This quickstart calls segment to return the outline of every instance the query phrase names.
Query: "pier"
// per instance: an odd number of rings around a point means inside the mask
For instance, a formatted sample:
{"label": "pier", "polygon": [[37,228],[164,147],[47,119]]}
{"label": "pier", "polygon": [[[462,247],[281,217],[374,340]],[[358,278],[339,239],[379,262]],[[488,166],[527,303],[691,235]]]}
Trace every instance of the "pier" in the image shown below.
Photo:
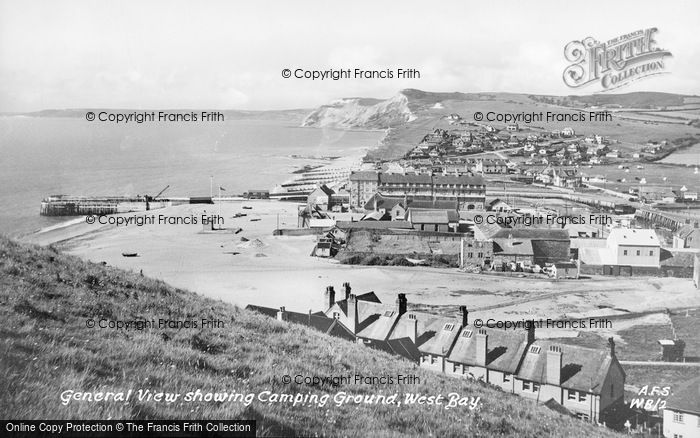
{"label": "pier", "polygon": [[176,197],[154,199],[149,196],[136,196],[132,197],[122,196],[86,196],[52,195],[41,201],[40,214],[44,216],[69,216],[94,215],[102,215],[146,211],[154,209],[159,209],[175,205],[199,203],[213,204],[212,198]]}

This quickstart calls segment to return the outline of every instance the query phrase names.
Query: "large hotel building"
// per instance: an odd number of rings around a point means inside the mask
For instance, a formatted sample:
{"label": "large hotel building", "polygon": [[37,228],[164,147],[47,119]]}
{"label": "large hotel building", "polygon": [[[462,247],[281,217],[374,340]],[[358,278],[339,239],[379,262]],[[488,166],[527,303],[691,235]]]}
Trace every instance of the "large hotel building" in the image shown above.
{"label": "large hotel building", "polygon": [[483,210],[485,205],[486,186],[482,176],[467,176],[445,175],[385,173],[374,171],[361,171],[350,174],[351,189],[350,204],[352,208],[361,209],[370,198],[377,192],[385,196],[403,196],[413,200],[457,200],[460,210]]}

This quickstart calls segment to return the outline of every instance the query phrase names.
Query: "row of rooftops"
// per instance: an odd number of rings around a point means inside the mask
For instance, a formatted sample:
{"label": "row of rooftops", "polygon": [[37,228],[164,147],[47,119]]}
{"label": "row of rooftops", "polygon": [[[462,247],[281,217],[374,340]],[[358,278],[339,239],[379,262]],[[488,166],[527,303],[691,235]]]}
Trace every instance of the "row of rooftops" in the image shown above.
{"label": "row of rooftops", "polygon": [[380,185],[387,184],[417,184],[440,185],[486,186],[483,177],[478,175],[474,176],[466,175],[444,175],[438,174],[432,175],[424,173],[416,174],[387,173],[375,171],[359,171],[353,172],[350,176],[350,181],[358,181],[375,182]]}
{"label": "row of rooftops", "polygon": [[[325,291],[325,301],[328,306],[324,317],[322,312],[305,314],[255,306],[247,308],[284,320],[301,323],[330,334],[335,330],[337,336],[347,339],[360,339],[369,346],[416,361],[425,355],[441,356],[448,361],[469,366],[482,366],[489,369],[514,375],[520,379],[547,384],[547,361],[551,354],[560,355],[553,360],[561,360],[559,370],[559,386],[573,390],[599,395],[611,365],[616,362],[614,343],[610,338],[608,349],[596,349],[559,343],[553,340],[539,340],[535,338],[535,324],[523,321],[523,329],[516,330],[476,327],[469,322],[467,309],[463,305],[457,317],[440,316],[424,312],[408,310],[405,294],[398,294],[396,305],[385,305],[374,292],[357,295],[352,294],[348,283],[343,285],[345,295],[342,299],[335,301],[335,292],[330,285]],[[350,320],[351,328],[341,322]]]}

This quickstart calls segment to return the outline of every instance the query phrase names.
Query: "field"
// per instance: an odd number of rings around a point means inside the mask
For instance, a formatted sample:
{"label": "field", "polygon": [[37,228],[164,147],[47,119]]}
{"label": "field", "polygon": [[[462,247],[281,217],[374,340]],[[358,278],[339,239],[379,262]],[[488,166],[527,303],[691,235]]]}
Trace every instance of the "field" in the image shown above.
{"label": "field", "polygon": [[[136,274],[66,256],[51,248],[28,247],[0,238],[0,315],[4,323],[0,331],[0,384],[4,389],[0,402],[0,416],[5,419],[208,419],[233,418],[257,420],[259,436],[367,436],[369,430],[373,436],[509,436],[530,437],[553,436],[614,436],[612,432],[555,413],[513,395],[504,394],[477,382],[454,379],[421,370],[414,365],[357,345],[256,314]],[[399,393],[446,394],[453,392],[481,400],[474,412],[464,408],[446,409],[442,406],[329,404],[325,406],[306,405],[293,407],[290,403],[187,402],[160,403],[151,401],[103,402],[73,401],[63,405],[59,395],[65,391],[126,391],[130,389],[183,393],[188,391],[254,393],[267,390],[277,393],[329,395],[341,391],[362,395]],[[350,373],[371,376],[414,374],[421,380],[417,385],[343,385],[334,388],[281,383],[281,375],[330,376]],[[89,320],[127,321],[161,319],[176,321],[208,319],[224,322],[226,329],[182,328],[156,328],[121,330],[88,328]]]}
{"label": "field", "polygon": [[[398,159],[415,146],[428,133],[437,128],[448,129],[457,129],[460,125],[451,125],[443,117],[454,113],[458,114],[467,122],[474,122],[474,112],[514,113],[547,112],[570,114],[578,112],[574,108],[534,101],[525,95],[502,93],[463,94],[459,93],[423,93],[415,96],[408,90],[410,108],[416,117],[414,121],[392,128],[379,149],[371,152],[368,156],[374,159]],[[609,122],[593,122],[589,120],[578,122],[534,122],[523,127],[533,127],[547,131],[560,130],[566,127],[571,127],[579,134],[589,135],[598,134],[622,142],[615,146],[623,152],[638,152],[644,144],[650,141],[672,140],[680,137],[693,136],[700,132],[697,127],[686,124],[688,120],[700,118],[694,114],[698,104],[687,101],[685,105],[678,108],[690,108],[686,111],[669,111],[652,113],[623,110],[613,110],[613,120]],[[483,121],[504,130],[505,123]],[[597,111],[601,109],[583,108],[587,116],[589,111]],[[667,102],[683,103],[673,98]]]}

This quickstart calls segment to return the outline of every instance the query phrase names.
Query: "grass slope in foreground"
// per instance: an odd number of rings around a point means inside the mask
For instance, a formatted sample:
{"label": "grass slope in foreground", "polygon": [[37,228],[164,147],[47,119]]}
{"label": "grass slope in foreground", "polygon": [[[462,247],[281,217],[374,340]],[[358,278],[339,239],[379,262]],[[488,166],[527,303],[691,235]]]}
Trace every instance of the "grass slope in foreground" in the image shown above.
{"label": "grass slope in foreground", "polygon": [[[373,436],[587,436],[614,436],[608,430],[559,415],[533,403],[475,382],[454,379],[424,371],[411,363],[297,326],[283,323],[131,273],[65,256],[54,249],[24,246],[0,236],[0,388],[0,417],[13,419],[256,419],[260,435]],[[191,402],[170,404],[133,400],[129,403],[74,401],[63,407],[59,393],[70,389],[78,391],[122,391],[144,389],[167,392],[214,391],[303,393],[312,392],[334,394],[342,390],[353,394],[400,393],[447,394],[451,392],[481,397],[482,404],[475,412],[463,407],[448,410],[434,406],[376,406],[336,405],[296,407],[286,404],[264,404],[256,400],[247,407],[240,403]],[[357,372],[369,376],[415,373],[421,378],[421,385],[349,386],[316,388],[281,384],[282,375],[337,375]],[[120,320],[168,318],[178,320],[207,318],[225,320],[226,329],[208,330],[195,329],[124,331],[85,328],[87,318]]]}

